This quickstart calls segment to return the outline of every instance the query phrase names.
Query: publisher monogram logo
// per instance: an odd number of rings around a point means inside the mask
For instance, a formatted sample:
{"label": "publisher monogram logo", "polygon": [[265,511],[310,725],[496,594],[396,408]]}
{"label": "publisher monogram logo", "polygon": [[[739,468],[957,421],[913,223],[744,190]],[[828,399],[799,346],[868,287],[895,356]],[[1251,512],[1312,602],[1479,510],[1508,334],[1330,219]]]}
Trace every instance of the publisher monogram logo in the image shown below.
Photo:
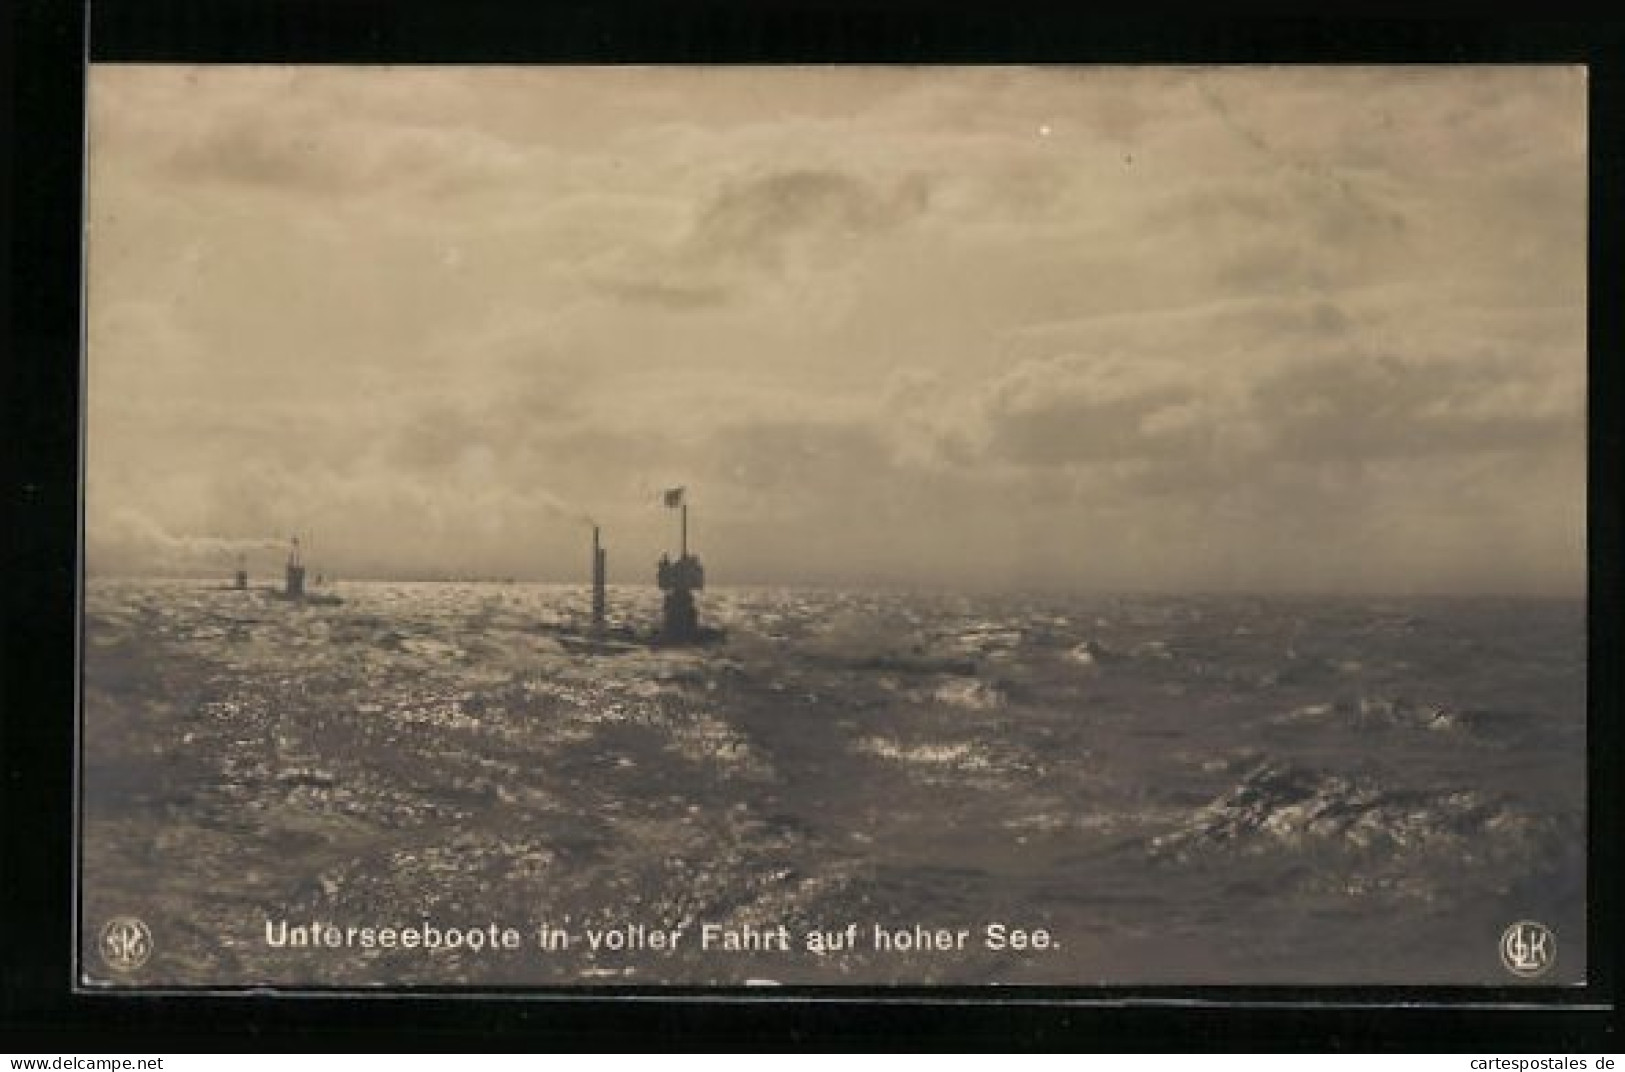
{"label": "publisher monogram logo", "polygon": [[1503,933],[1500,944],[1501,958],[1506,968],[1514,974],[1527,978],[1538,977],[1550,969],[1556,958],[1555,936],[1549,928],[1539,922],[1519,921],[1509,926]]}
{"label": "publisher monogram logo", "polygon": [[99,947],[103,960],[112,969],[125,972],[137,970],[148,961],[153,949],[153,940],[150,930],[144,922],[134,917],[115,917],[106,923],[100,932]]}

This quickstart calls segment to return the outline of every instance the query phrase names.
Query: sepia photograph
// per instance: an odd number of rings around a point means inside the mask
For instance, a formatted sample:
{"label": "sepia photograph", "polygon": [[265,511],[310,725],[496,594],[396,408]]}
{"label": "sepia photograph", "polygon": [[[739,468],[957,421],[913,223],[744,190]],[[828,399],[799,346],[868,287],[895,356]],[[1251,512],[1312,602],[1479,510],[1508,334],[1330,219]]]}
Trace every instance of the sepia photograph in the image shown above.
{"label": "sepia photograph", "polygon": [[1580,987],[1587,982],[1587,68],[1577,65],[607,66],[91,63],[86,90],[77,978],[80,990],[538,990],[1040,987]]}

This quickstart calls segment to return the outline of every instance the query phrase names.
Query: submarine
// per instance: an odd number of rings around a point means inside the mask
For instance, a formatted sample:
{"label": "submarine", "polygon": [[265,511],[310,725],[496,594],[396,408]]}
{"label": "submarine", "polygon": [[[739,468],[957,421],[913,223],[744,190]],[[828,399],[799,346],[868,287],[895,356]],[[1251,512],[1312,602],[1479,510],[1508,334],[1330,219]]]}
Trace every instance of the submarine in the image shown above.
{"label": "submarine", "polygon": [[702,562],[688,547],[688,506],[685,489],[677,488],[665,493],[666,507],[680,509],[679,556],[674,560],[664,553],[657,565],[656,577],[658,586],[664,593],[662,626],[655,638],[657,646],[692,646],[718,642],[726,637],[722,630],[704,626],[700,623],[694,593],[705,589],[705,572]]}
{"label": "submarine", "polygon": [[727,631],[701,623],[695,593],[705,589],[704,563],[688,547],[688,507],[684,488],[665,491],[664,500],[666,507],[680,510],[678,554],[674,559],[669,551],[662,554],[656,566],[655,580],[663,595],[661,620],[657,628],[641,630],[630,626],[610,626],[607,621],[607,551],[602,544],[599,526],[593,525],[591,555],[591,619],[586,633],[565,626],[553,631],[567,651],[596,654],[608,654],[653,648],[700,647],[725,641]]}
{"label": "submarine", "polygon": [[[321,606],[333,606],[343,604],[343,598],[331,593],[309,592],[306,588],[306,570],[299,539],[295,535],[291,540],[291,548],[285,567],[283,589],[266,588],[262,590],[269,598],[306,605]],[[240,570],[238,575],[242,582],[241,587],[246,587],[246,574]]]}

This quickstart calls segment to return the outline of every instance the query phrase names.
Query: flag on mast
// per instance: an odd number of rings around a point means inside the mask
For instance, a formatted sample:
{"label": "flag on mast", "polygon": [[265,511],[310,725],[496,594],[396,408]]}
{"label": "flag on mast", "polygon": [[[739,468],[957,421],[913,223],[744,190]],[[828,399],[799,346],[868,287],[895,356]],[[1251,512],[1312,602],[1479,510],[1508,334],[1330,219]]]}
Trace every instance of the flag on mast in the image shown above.
{"label": "flag on mast", "polygon": [[664,490],[663,497],[664,506],[668,508],[678,508],[684,504],[685,496],[685,487],[677,487]]}

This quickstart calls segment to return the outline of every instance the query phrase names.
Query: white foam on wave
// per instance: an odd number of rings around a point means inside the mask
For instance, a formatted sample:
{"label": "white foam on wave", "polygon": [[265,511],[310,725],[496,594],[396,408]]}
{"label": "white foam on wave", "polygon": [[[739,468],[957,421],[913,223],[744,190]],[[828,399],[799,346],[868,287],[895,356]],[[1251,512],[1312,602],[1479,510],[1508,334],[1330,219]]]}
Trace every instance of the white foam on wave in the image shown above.
{"label": "white foam on wave", "polygon": [[964,770],[985,770],[993,767],[989,758],[970,742],[944,742],[907,745],[898,740],[881,737],[870,737],[857,742],[855,750],[890,760],[913,764],[954,768]]}
{"label": "white foam on wave", "polygon": [[942,683],[933,690],[932,697],[936,702],[949,706],[969,710],[992,710],[1005,706],[1005,696],[998,687],[976,678],[957,678]]}

